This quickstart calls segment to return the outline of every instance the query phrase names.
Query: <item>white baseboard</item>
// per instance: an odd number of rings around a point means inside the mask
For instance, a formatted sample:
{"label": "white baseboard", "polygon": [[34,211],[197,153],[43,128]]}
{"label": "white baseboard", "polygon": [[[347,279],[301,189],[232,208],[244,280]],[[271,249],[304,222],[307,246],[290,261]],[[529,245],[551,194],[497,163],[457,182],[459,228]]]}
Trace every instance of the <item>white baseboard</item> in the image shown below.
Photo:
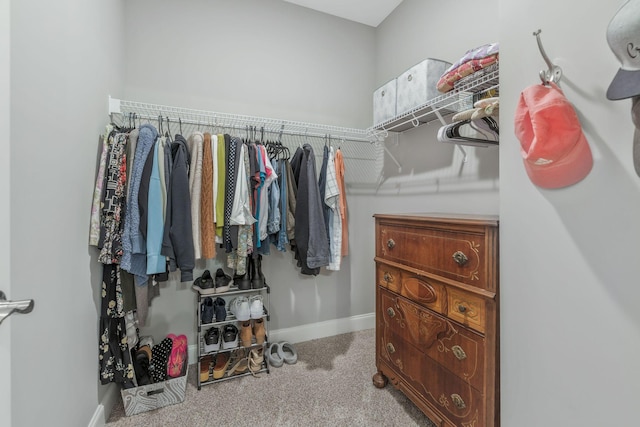
{"label": "white baseboard", "polygon": [[105,417],[104,406],[101,404],[99,404],[95,411],[93,416],[88,425],[88,427],[102,427],[106,424]]}
{"label": "white baseboard", "polygon": [[107,420],[110,415],[115,402],[120,398],[119,386],[113,383],[108,385],[107,384],[107,389],[104,394],[102,399],[95,411],[93,416],[89,423],[88,427],[101,427],[105,426]]}
{"label": "white baseboard", "polygon": [[[369,314],[358,315],[345,318],[331,320],[276,330],[270,330],[268,336],[269,342],[274,342],[287,341],[293,343],[297,343],[352,332],[375,328],[375,313],[367,313]],[[116,399],[120,398],[118,387],[113,384],[107,392],[96,410],[88,427],[103,427]],[[188,346],[188,363],[193,364],[197,362],[197,350],[196,343]]]}
{"label": "white baseboard", "polygon": [[368,329],[375,328],[375,313],[369,313],[350,317],[320,322],[270,331],[268,338],[270,342],[289,341],[287,342],[295,343],[347,333]]}

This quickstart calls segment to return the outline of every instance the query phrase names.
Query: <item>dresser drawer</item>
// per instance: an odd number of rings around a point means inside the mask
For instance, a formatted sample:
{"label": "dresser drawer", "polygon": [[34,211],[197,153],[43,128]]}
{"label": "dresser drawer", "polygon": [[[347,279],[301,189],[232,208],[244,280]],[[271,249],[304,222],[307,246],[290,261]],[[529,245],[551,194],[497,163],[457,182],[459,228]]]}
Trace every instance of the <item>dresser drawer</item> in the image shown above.
{"label": "dresser drawer", "polygon": [[397,388],[399,380],[405,382],[422,398],[448,418],[457,426],[485,426],[485,417],[484,402],[482,394],[468,383],[454,375],[441,365],[424,354],[416,351],[410,345],[393,333],[382,334],[381,347],[378,363],[382,371]]}
{"label": "dresser drawer", "polygon": [[485,332],[486,313],[485,306],[485,300],[479,297],[452,287],[447,290],[448,300],[448,317],[456,321],[472,328],[482,333]]}
{"label": "dresser drawer", "polygon": [[493,253],[488,249],[494,236],[487,236],[485,227],[467,227],[456,229],[450,229],[429,223],[417,223],[398,224],[380,220],[377,224],[376,257],[403,265],[409,266],[423,271],[484,289],[495,291],[496,272],[493,268],[497,254]]}
{"label": "dresser drawer", "polygon": [[445,285],[435,280],[406,271],[392,267],[378,262],[377,267],[377,282],[379,286],[394,292],[435,311],[442,314],[446,314],[447,298]]}
{"label": "dresser drawer", "polygon": [[465,382],[469,382],[473,387],[482,390],[484,385],[484,356],[485,342],[484,338],[455,324],[443,317],[419,306],[403,298],[381,289],[379,295],[381,318],[378,325],[382,335],[393,334],[414,347],[414,351],[418,351],[428,356],[446,368]]}

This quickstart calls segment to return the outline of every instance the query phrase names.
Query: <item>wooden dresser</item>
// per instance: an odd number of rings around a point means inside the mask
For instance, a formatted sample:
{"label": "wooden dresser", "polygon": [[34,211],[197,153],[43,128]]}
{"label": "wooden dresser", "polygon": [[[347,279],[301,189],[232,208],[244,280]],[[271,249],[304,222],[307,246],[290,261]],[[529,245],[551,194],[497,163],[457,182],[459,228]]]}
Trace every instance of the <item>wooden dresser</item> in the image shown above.
{"label": "wooden dresser", "polygon": [[409,398],[439,427],[499,427],[499,288],[498,219],[494,216],[451,215],[446,214],[384,215],[374,215],[376,227],[376,363],[378,371],[373,377],[374,385],[381,388],[389,381]]}

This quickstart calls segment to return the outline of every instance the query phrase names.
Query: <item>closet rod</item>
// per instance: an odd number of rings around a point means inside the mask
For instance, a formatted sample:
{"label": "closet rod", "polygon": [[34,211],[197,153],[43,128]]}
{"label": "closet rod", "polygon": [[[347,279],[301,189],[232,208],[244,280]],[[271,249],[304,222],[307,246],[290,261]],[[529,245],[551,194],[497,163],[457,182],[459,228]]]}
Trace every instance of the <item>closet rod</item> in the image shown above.
{"label": "closet rod", "polygon": [[180,119],[184,123],[206,127],[211,126],[221,128],[230,128],[242,131],[248,126],[264,127],[266,132],[285,135],[319,138],[324,138],[328,136],[339,141],[362,142],[373,143],[378,141],[377,137],[364,129],[349,128],[327,125],[269,118],[214,112],[130,101],[109,97],[109,114],[121,114],[123,117],[130,113],[135,113],[138,118],[157,121],[160,115],[165,119],[169,117],[170,121],[178,125]]}

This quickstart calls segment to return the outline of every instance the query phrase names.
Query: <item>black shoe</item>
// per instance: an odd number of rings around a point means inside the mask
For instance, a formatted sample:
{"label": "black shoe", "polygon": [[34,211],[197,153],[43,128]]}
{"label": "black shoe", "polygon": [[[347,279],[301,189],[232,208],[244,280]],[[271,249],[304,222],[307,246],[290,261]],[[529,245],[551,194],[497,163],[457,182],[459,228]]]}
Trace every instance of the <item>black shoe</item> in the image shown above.
{"label": "black shoe", "polygon": [[135,356],[133,360],[134,368],[135,373],[138,386],[151,384],[151,380],[149,376],[149,365],[151,357],[151,350],[148,345],[144,345],[135,352]]}
{"label": "black shoe", "polygon": [[216,272],[215,281],[215,293],[222,293],[228,291],[232,283],[232,278],[228,275],[226,275],[222,269],[218,268]]}
{"label": "black shoe", "polygon": [[234,275],[233,283],[237,286],[239,290],[246,290],[251,289],[251,282],[249,269],[250,255],[247,259],[247,263],[246,270],[245,274],[241,275]]}
{"label": "black shoe", "polygon": [[213,279],[210,274],[209,270],[205,270],[202,275],[202,276],[195,279],[192,286],[193,288],[203,295],[208,295],[213,294],[216,292]]}
{"label": "black shoe", "polygon": [[205,343],[204,350],[206,352],[218,351],[220,348],[220,332],[217,327],[213,327],[206,331],[204,339]]}
{"label": "black shoe", "polygon": [[221,322],[225,320],[226,320],[226,301],[222,298],[218,297],[213,303],[213,311],[215,315],[216,322]]}
{"label": "black shoe", "polygon": [[212,323],[215,309],[213,299],[210,297],[208,297],[203,300],[201,307],[201,320],[202,324]]}
{"label": "black shoe", "polygon": [[222,339],[223,337],[222,348],[225,349],[229,349],[234,348],[238,346],[238,330],[236,326],[232,324],[228,324],[224,327]]}
{"label": "black shoe", "polygon": [[257,258],[254,261],[255,268],[253,277],[251,281],[252,287],[254,289],[258,289],[263,287],[265,282],[264,279],[264,275],[262,274],[261,265],[262,255],[259,254]]}

